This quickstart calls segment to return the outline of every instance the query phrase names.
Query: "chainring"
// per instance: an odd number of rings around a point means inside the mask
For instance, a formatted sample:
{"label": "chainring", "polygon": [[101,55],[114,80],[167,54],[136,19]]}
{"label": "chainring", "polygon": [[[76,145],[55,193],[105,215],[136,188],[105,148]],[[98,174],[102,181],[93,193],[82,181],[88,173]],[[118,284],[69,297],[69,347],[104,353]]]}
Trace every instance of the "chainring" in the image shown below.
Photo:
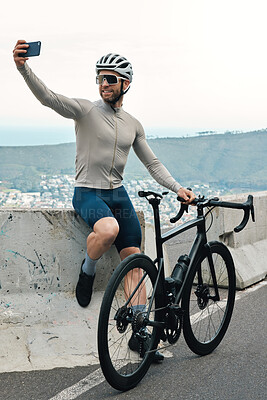
{"label": "chainring", "polygon": [[167,313],[166,316],[166,325],[165,332],[167,337],[168,343],[173,344],[177,342],[180,336],[182,327],[182,315],[181,315],[176,311],[170,308],[169,308]]}

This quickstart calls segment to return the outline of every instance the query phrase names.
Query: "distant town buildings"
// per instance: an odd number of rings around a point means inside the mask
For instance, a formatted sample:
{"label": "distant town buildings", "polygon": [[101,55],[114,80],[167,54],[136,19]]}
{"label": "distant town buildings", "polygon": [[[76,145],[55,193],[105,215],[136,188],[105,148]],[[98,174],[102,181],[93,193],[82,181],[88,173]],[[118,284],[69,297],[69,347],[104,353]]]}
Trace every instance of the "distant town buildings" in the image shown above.
{"label": "distant town buildings", "polygon": [[[48,208],[65,209],[72,208],[72,200],[74,184],[74,175],[57,175],[49,177],[42,174],[40,184],[40,191],[25,193],[15,189],[0,189],[0,208]],[[135,209],[143,211],[147,222],[153,223],[153,218],[152,207],[145,199],[138,196],[138,190],[151,190],[159,193],[166,192],[166,189],[158,184],[152,179],[137,179],[129,181],[125,181],[124,185],[134,205]],[[176,215],[179,207],[175,193],[169,192],[163,199],[160,206],[162,228],[167,227],[171,225],[169,221],[170,217]],[[197,185],[192,186],[193,191],[197,194],[208,196],[221,196],[225,193],[224,189],[215,191],[211,189],[209,184]],[[195,209],[191,207],[188,214],[183,218],[183,222],[194,215]]]}

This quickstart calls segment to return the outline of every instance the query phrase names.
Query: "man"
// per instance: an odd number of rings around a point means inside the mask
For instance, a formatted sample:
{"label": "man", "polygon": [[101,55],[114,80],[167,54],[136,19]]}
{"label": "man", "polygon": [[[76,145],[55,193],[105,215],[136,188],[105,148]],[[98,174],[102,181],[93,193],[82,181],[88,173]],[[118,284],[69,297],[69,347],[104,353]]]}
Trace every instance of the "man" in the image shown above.
{"label": "man", "polygon": [[123,110],[122,105],[124,95],[129,90],[133,75],[132,66],[127,59],[117,54],[108,54],[102,57],[96,64],[97,82],[101,99],[95,102],[83,99],[71,99],[53,92],[45,86],[27,65],[28,57],[19,57],[20,52],[26,54],[28,46],[24,40],[19,40],[13,51],[14,60],[18,69],[33,93],[42,104],[51,108],[64,117],[73,119],[75,123],[76,139],[76,174],[73,201],[74,209],[88,224],[94,230],[88,235],[86,257],[82,265],[76,289],[77,302],[84,308],[90,303],[97,261],[114,243],[120,255],[121,260],[134,253],[140,253],[141,231],[139,222],[131,202],[121,182],[124,169],[131,146],[157,182],[176,193],[184,199],[186,203],[191,203],[195,197],[192,192],[182,187],[170,174],[156,157],[146,142],[143,126],[134,118]]}

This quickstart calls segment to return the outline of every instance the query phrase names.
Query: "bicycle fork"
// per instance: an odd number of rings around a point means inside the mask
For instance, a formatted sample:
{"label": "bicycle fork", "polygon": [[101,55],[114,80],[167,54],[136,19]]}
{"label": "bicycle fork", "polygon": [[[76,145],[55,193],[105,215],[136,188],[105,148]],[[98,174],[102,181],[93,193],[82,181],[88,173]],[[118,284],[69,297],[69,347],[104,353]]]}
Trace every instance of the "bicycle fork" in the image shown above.
{"label": "bicycle fork", "polygon": [[[206,243],[204,246],[205,251],[208,261],[208,270],[206,273],[210,272],[211,278],[211,282],[203,283],[203,275],[205,272],[202,267],[200,262],[197,272],[197,287],[195,293],[196,297],[197,296],[199,308],[203,309],[207,306],[209,299],[215,302],[220,300],[220,298],[217,281],[215,272],[215,268],[212,255],[211,249],[209,243]],[[214,291],[215,295],[210,295],[209,285],[213,286]]]}
{"label": "bicycle fork", "polygon": [[208,242],[205,246],[205,248],[207,251],[208,261],[212,279],[213,287],[214,287],[215,295],[213,296],[209,296],[210,299],[214,301],[219,301],[220,299],[218,288],[218,286],[216,277],[214,264],[211,249],[209,244]]}

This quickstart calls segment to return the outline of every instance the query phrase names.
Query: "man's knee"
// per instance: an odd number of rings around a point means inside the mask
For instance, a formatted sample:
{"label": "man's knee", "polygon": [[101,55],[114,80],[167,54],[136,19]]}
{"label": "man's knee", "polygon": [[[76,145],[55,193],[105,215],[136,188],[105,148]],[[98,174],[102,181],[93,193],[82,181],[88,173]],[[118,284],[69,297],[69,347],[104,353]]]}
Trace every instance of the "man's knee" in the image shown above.
{"label": "man's knee", "polygon": [[98,240],[100,240],[103,244],[107,245],[111,245],[115,240],[119,232],[119,227],[118,223],[116,219],[112,217],[106,217],[97,221],[94,225],[94,226],[93,230]]}

